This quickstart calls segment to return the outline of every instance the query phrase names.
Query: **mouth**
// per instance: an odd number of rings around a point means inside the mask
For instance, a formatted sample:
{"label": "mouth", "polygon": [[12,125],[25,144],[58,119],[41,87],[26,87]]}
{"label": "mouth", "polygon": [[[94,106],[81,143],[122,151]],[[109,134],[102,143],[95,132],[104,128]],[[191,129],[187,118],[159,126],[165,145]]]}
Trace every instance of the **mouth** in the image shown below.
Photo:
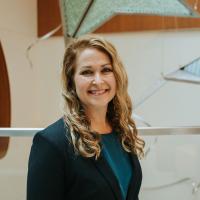
{"label": "mouth", "polygon": [[102,89],[100,90],[89,90],[88,93],[96,96],[102,95],[109,91],[109,89]]}

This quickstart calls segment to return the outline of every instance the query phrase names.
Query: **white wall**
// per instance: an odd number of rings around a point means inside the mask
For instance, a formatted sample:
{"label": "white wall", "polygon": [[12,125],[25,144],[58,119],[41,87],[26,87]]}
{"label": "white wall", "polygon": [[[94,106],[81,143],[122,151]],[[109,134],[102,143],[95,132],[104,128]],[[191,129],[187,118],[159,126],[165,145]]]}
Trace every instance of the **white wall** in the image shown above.
{"label": "white wall", "polygon": [[[21,0],[4,1],[0,9],[0,19],[8,19],[6,20],[0,20],[0,35],[8,67],[11,89],[12,119],[12,126],[23,127],[43,127],[56,120],[61,115],[60,106],[60,97],[59,74],[63,56],[64,48],[63,37],[55,37],[35,44],[29,52],[29,56],[33,65],[32,69],[27,58],[26,52],[29,45],[35,42],[37,29],[36,0],[29,1]],[[161,72],[168,72],[188,63],[199,56],[200,48],[200,30],[187,31],[162,32],[145,32],[114,34],[104,34],[102,35],[115,44],[127,69],[129,76],[129,90],[132,98],[136,104],[144,94],[155,85],[156,81],[161,78]],[[135,109],[135,113],[141,116],[147,121],[154,126],[193,125],[198,125],[200,122],[199,114],[200,110],[198,103],[200,98],[199,89],[199,85],[171,82],[164,85],[161,89],[145,102]]]}
{"label": "white wall", "polygon": [[[60,108],[60,96],[59,75],[64,49],[63,37],[57,37],[35,44],[29,53],[33,65],[32,69],[26,56],[26,51],[29,45],[37,39],[36,35],[37,29],[37,0],[5,0],[1,2],[0,11],[0,37],[4,51],[8,68],[11,90],[12,118],[12,127],[44,127],[57,119],[61,115]],[[170,32],[166,33],[158,32],[139,33],[109,34],[103,35],[115,44],[126,66],[129,76],[129,90],[133,100],[138,101],[140,97],[160,76],[161,72],[176,69],[181,65],[186,64],[195,58],[199,56],[200,48],[200,30],[195,31]],[[199,99],[200,101],[199,85],[170,82],[163,87],[147,101],[134,111],[141,116],[147,121],[153,125],[157,126],[186,125],[199,125],[200,121],[199,112],[200,114]],[[0,199],[10,200],[14,198],[17,200],[25,199],[25,193],[27,162],[31,142],[32,138],[24,138],[21,142],[16,138],[11,138],[8,155],[4,159],[0,160],[0,180],[9,180],[5,175],[8,171],[16,174],[15,183],[11,178],[13,194],[6,192],[11,187],[10,182],[0,181]],[[21,172],[22,176],[18,176]]]}
{"label": "white wall", "polygon": [[[123,61],[127,68],[130,83],[129,88],[131,96],[135,102],[138,102],[141,97],[150,89],[154,88],[158,83],[157,82],[162,77],[161,72],[165,73],[176,69],[189,63],[194,59],[200,56],[200,30],[192,31],[157,32],[119,34],[111,35],[106,35],[106,37],[114,43],[119,51]],[[155,94],[137,108],[136,107],[135,113],[141,116],[153,126],[179,126],[200,125],[200,120],[199,116],[200,110],[199,104],[200,100],[200,85],[182,83],[178,82],[168,82]]]}
{"label": "white wall", "polygon": [[[35,112],[36,108],[35,103],[36,90],[35,85],[36,74],[34,69],[31,69],[27,60],[25,52],[29,44],[36,40],[37,24],[37,7],[36,0],[2,0],[0,3],[0,37],[3,48],[8,69],[11,92],[11,96],[12,116],[11,123],[13,127],[37,127],[36,118],[37,116]],[[32,142],[32,138],[18,138],[12,137],[10,139],[8,151],[6,155],[3,159],[0,159],[0,199],[11,200],[26,200],[26,178],[29,150]]]}
{"label": "white wall", "polygon": [[5,31],[8,33],[13,33],[26,36],[36,36],[37,30],[37,1],[35,0],[28,0],[30,1],[24,0],[1,0],[0,13],[0,32]]}
{"label": "white wall", "polygon": [[34,112],[36,116],[35,121],[38,127],[42,127],[46,126],[53,121],[59,118],[61,114],[60,103],[61,98],[60,85],[60,72],[64,51],[64,41],[62,37],[56,37],[45,41],[42,41],[33,47],[30,54],[32,61],[34,70],[36,74],[35,83],[35,88],[36,92],[35,94],[33,108],[34,106]]}
{"label": "white wall", "polygon": [[[199,56],[200,48],[200,31],[182,31],[178,32],[159,32],[112,34],[104,34],[103,36],[113,42],[118,50],[125,65],[129,76],[129,91],[134,102],[138,102],[141,96],[145,95],[145,92],[152,88],[161,77],[161,72],[165,73],[169,71],[177,69],[181,66],[187,64]],[[173,126],[200,125],[200,120],[199,116],[200,108],[198,105],[200,98],[200,92],[199,94],[200,85],[182,83],[178,82],[168,82],[155,94],[137,108],[136,107],[135,113],[141,116],[147,121],[154,126]],[[37,122],[39,126],[44,126],[56,119],[60,112],[58,107],[60,98],[59,77],[59,73],[64,49],[63,38],[52,38],[36,45],[31,52],[34,68],[37,72],[37,91],[36,100],[37,104],[35,112],[40,116]]]}
{"label": "white wall", "polygon": [[[29,53],[33,65],[32,69],[26,57],[26,49],[29,44],[33,42],[35,38],[17,34],[6,34],[1,32],[2,43],[4,48],[11,86],[12,110],[12,126],[42,127],[47,125],[58,118],[61,114],[60,109],[60,93],[59,78],[64,49],[63,37],[57,37],[35,44]],[[158,32],[117,34],[103,35],[115,44],[127,69],[129,77],[129,91],[134,102],[138,102],[140,98],[147,91],[152,88],[161,77],[161,72],[165,73],[188,63],[199,56],[200,48],[200,36],[199,31],[194,31],[188,32],[185,31],[181,32],[172,32],[164,33]],[[176,82],[168,82],[155,94],[136,109],[135,113],[140,115],[147,121],[154,126],[199,125],[200,121],[199,115],[200,111],[198,104],[200,98],[199,85]]]}
{"label": "white wall", "polygon": [[150,150],[145,159],[142,160],[141,163],[143,171],[143,177],[142,186],[139,199],[144,200],[175,200],[179,199],[184,200],[200,200],[200,190],[196,188],[200,181],[200,175],[199,171],[200,163],[199,155],[200,151],[200,139],[199,135],[166,135],[164,136],[146,136],[144,137],[147,147],[150,147]]}
{"label": "white wall", "polygon": [[13,137],[11,138],[10,139],[9,148],[6,156],[2,159],[0,159],[0,199],[3,200],[25,200],[26,198],[26,191],[27,167],[29,152],[32,141],[32,137]]}
{"label": "white wall", "polygon": [[36,38],[37,26],[37,13],[36,9],[37,7],[36,0],[28,0],[30,1],[22,0],[5,0],[2,2],[1,0],[0,13],[0,36],[5,56],[8,69],[11,90],[12,122],[12,126],[24,127],[34,126],[38,126],[35,122],[34,102],[35,94],[35,88],[34,84],[35,78],[35,70],[30,68],[28,61],[26,57],[26,50],[29,44],[31,44]]}

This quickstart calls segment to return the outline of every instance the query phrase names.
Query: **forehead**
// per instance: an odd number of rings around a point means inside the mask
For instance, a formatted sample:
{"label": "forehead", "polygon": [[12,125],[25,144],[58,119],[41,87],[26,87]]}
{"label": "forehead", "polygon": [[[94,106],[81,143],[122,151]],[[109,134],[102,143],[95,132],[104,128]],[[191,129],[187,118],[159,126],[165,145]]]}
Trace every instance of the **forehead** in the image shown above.
{"label": "forehead", "polygon": [[81,50],[78,54],[76,58],[76,66],[79,67],[80,67],[84,65],[88,65],[91,66],[89,65],[101,64],[99,65],[111,63],[111,61],[107,53],[106,53],[101,50],[94,48],[88,48]]}

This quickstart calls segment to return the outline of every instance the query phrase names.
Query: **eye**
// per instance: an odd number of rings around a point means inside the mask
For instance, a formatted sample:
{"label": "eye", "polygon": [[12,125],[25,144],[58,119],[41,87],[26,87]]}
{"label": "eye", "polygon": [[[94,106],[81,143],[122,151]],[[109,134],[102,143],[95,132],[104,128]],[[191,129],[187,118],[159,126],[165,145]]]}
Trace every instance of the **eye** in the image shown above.
{"label": "eye", "polygon": [[80,73],[82,75],[90,75],[94,73],[90,70],[85,70]]}
{"label": "eye", "polygon": [[108,73],[114,71],[110,68],[108,67],[104,67],[106,68],[103,68],[102,72],[104,73]]}

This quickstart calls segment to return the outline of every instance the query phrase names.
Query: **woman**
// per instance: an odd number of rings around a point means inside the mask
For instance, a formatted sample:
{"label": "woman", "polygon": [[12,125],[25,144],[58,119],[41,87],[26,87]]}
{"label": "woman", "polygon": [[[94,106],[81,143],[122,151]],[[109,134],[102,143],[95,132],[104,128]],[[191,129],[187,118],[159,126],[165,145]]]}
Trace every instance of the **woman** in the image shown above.
{"label": "woman", "polygon": [[65,53],[62,71],[62,79],[64,103],[64,116],[56,122],[35,135],[32,146],[29,161],[27,188],[27,200],[126,200],[136,200],[140,189],[142,176],[141,169],[138,159],[143,153],[144,141],[138,137],[134,121],[131,119],[132,107],[130,98],[127,92],[127,76],[125,70],[113,45],[104,39],[94,35],[74,39],[68,46]]}

